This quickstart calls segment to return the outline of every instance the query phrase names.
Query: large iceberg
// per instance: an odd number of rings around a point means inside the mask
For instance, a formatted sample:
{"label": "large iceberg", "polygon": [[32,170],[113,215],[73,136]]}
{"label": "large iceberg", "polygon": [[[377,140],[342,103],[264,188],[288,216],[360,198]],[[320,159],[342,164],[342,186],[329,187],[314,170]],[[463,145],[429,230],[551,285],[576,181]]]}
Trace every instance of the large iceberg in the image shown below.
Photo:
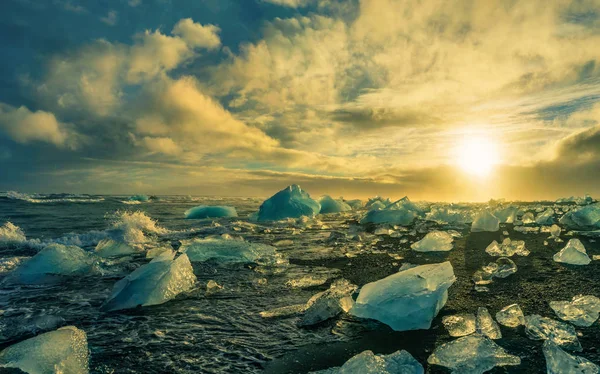
{"label": "large iceberg", "polygon": [[414,251],[420,252],[443,251],[450,251],[453,247],[453,236],[447,232],[441,231],[433,231],[428,233],[419,241],[412,244],[411,247]]}
{"label": "large iceberg", "polygon": [[321,214],[336,213],[348,211],[352,210],[352,207],[346,203],[343,199],[334,199],[328,195],[324,195],[319,201],[321,207],[320,212]]}
{"label": "large iceberg", "polygon": [[546,361],[547,374],[596,374],[600,372],[600,368],[590,361],[582,357],[571,355],[564,351],[550,340],[546,340],[543,345],[543,351]]}
{"label": "large iceberg", "polygon": [[572,301],[551,301],[549,304],[556,314],[561,320],[569,322],[577,326],[585,327],[589,327],[598,319],[600,311],[600,299],[591,295],[584,296],[580,295],[573,297]]}
{"label": "large iceberg", "polygon": [[258,221],[281,220],[287,218],[298,218],[302,216],[307,216],[312,217],[319,213],[321,209],[320,204],[311,198],[309,194],[301,189],[300,186],[294,184],[282,190],[263,202],[259,209],[258,216]]}
{"label": "large iceberg", "polygon": [[483,232],[485,231],[490,232],[494,232],[499,230],[499,219],[490,212],[489,210],[485,209],[478,213],[475,217],[472,223],[471,230],[473,232]]}
{"label": "large iceberg", "polygon": [[366,350],[350,359],[341,367],[337,368],[333,368],[311,373],[314,374],[424,374],[423,366],[409,353],[404,350],[395,352],[388,355],[375,355],[371,350]]}
{"label": "large iceberg", "polygon": [[385,223],[397,225],[410,225],[418,215],[422,214],[422,211],[406,197],[405,197],[379,210],[370,210],[361,221],[361,223],[374,223],[376,224]]}
{"label": "large iceberg", "polygon": [[588,265],[591,261],[587,253],[585,248],[579,239],[571,239],[564,248],[553,256],[554,261],[574,265]]}
{"label": "large iceberg", "polygon": [[96,268],[97,258],[84,250],[76,246],[68,246],[60,244],[51,244],[43,249],[12,272],[7,279],[7,283],[30,284],[39,284],[59,281],[61,277],[68,276],[81,276],[88,275],[97,271]]}
{"label": "large iceberg", "polygon": [[445,304],[447,300],[447,290],[456,280],[451,263],[446,262],[442,263],[417,266],[397,273],[375,282],[369,283],[363,286],[350,313],[357,317],[374,319],[386,324],[396,331],[400,331],[420,329],[428,329],[433,319]]}
{"label": "large iceberg", "polygon": [[184,253],[173,261],[174,253],[165,252],[154,259],[149,263],[140,267],[126,277],[116,283],[111,295],[101,308],[105,311],[110,311],[134,308],[138,306],[146,306],[162,304],[174,298],[179,294],[191,290],[194,286],[196,279],[190,261]]}
{"label": "large iceberg", "polygon": [[281,254],[276,252],[276,248],[268,245],[257,243],[252,243],[241,240],[232,240],[216,238],[207,238],[203,239],[194,239],[188,242],[183,243],[181,249],[189,258],[193,262],[203,262],[211,260],[221,263],[256,263],[262,265],[274,265],[287,263],[285,259]]}
{"label": "large iceberg", "polygon": [[9,368],[17,368],[29,374],[53,374],[57,373],[68,374],[85,374],[89,372],[88,364],[89,354],[86,333],[73,326],[66,326],[54,331],[45,333],[13,345],[0,352],[0,367]]}
{"label": "large iceberg", "polygon": [[453,374],[482,374],[492,369],[497,366],[516,365],[520,365],[521,361],[519,357],[509,354],[501,347],[488,338],[479,334],[471,334],[443,344],[435,349],[432,354],[428,359],[428,364],[444,366],[451,369]]}
{"label": "large iceberg", "polygon": [[189,209],[184,213],[186,219],[203,219],[207,218],[230,217],[238,217],[237,212],[234,207],[224,206],[207,206],[203,205],[201,206],[197,206]]}
{"label": "large iceberg", "polygon": [[559,222],[564,226],[570,229],[583,230],[593,230],[600,229],[600,203],[595,203],[597,204],[588,205],[569,212],[562,216]]}

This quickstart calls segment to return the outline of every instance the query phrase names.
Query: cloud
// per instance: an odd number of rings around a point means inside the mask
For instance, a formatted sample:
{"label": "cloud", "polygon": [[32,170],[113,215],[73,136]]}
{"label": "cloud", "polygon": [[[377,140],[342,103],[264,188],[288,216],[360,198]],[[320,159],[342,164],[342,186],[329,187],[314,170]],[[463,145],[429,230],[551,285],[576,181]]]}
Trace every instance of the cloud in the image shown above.
{"label": "cloud", "polygon": [[351,107],[336,109],[329,113],[329,116],[332,120],[350,124],[362,129],[369,130],[377,129],[385,127],[414,127],[438,124],[442,122],[440,118],[424,110],[408,109],[408,110],[385,108],[370,108]]}
{"label": "cloud", "polygon": [[100,18],[101,21],[106,24],[110,26],[115,26],[117,22],[118,14],[115,10],[110,10],[107,14],[106,16]]}
{"label": "cloud", "polygon": [[212,49],[218,48],[221,44],[218,34],[220,30],[217,26],[211,25],[203,25],[196,23],[190,18],[186,18],[179,21],[173,28],[172,34],[181,37],[190,47]]}
{"label": "cloud", "polygon": [[142,0],[129,0],[128,3],[128,5],[132,7],[136,7],[140,5],[142,2]]}
{"label": "cloud", "polygon": [[264,2],[282,6],[294,8],[305,6],[312,2],[311,0],[261,0],[264,1]]}
{"label": "cloud", "polygon": [[592,162],[594,161],[600,163],[600,126],[595,126],[564,138],[558,143],[556,153],[557,161],[566,163],[577,162]]}
{"label": "cloud", "polygon": [[16,142],[24,144],[32,142],[43,142],[50,143],[60,148],[75,149],[79,147],[84,139],[83,137],[72,129],[73,125],[60,122],[52,113],[41,111],[32,112],[27,108],[23,106],[16,108],[6,104],[0,103],[0,130]]}

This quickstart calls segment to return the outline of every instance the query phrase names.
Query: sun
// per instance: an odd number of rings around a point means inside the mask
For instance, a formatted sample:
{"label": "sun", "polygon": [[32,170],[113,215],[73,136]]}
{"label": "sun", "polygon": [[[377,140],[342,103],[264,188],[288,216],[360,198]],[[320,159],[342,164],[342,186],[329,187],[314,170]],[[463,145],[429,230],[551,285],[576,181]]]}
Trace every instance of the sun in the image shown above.
{"label": "sun", "polygon": [[499,161],[498,145],[488,137],[481,135],[466,135],[459,143],[457,147],[457,155],[456,164],[467,173],[477,176],[482,177],[488,176],[495,166]]}

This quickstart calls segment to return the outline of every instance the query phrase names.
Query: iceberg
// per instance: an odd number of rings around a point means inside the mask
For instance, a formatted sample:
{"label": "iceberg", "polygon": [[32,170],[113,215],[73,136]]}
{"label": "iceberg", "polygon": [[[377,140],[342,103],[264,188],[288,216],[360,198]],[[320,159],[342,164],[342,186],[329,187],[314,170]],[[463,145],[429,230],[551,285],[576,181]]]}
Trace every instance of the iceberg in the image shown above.
{"label": "iceberg", "polygon": [[351,297],[352,293],[356,291],[357,287],[343,278],[334,282],[328,290],[315,295],[307,302],[304,313],[300,320],[300,325],[305,326],[314,325],[332,318],[343,312],[347,312],[351,307],[353,302]]}
{"label": "iceberg", "polygon": [[359,199],[354,199],[352,200],[345,200],[345,203],[350,206],[353,210],[361,209],[364,205],[363,201]]}
{"label": "iceberg", "polygon": [[553,261],[558,262],[565,263],[573,265],[587,265],[592,261],[587,254],[585,248],[579,239],[570,239],[566,246],[559,252],[553,256]]}
{"label": "iceberg", "polygon": [[404,350],[395,352],[388,355],[375,355],[372,351],[367,350],[349,359],[342,367],[336,368],[332,368],[316,372],[312,372],[312,374],[403,374],[424,374],[424,368],[411,354]]}
{"label": "iceberg", "polygon": [[350,313],[356,317],[374,319],[386,324],[396,331],[402,331],[429,328],[433,319],[445,304],[448,296],[447,290],[456,280],[451,263],[445,262],[443,263],[417,266],[397,273],[380,280],[370,283],[363,286]]}
{"label": "iceberg", "polygon": [[476,320],[476,332],[489,338],[494,340],[502,338],[502,334],[498,325],[493,319],[486,307],[479,307],[478,310]]}
{"label": "iceberg", "polygon": [[105,238],[98,243],[95,249],[95,254],[100,257],[104,258],[119,257],[133,255],[142,252],[136,248],[132,247],[125,243],[115,241],[109,238]]}
{"label": "iceberg", "polygon": [[319,213],[321,209],[320,204],[311,198],[309,194],[301,189],[300,186],[294,184],[280,191],[268,199],[260,206],[257,219],[260,221],[279,220],[290,218],[298,218],[302,216],[307,216],[312,217]]}
{"label": "iceberg", "polygon": [[150,263],[140,267],[126,277],[116,283],[110,296],[102,307],[102,311],[111,311],[134,308],[141,306],[146,306],[162,304],[174,298],[180,293],[189,291],[193,288],[196,280],[189,258],[184,253],[173,261],[174,254],[166,252],[153,259]]}
{"label": "iceberg", "polygon": [[74,374],[87,374],[89,370],[88,365],[89,355],[86,332],[73,326],[66,326],[53,331],[42,334],[13,345],[0,352],[0,367],[9,368],[17,368],[29,374],[51,374],[55,373]]}
{"label": "iceberg", "polygon": [[533,340],[550,340],[562,348],[575,351],[581,351],[582,349],[581,345],[577,337],[577,333],[571,325],[538,315],[529,315],[525,317],[526,335]]}
{"label": "iceberg", "polygon": [[361,224],[370,223],[378,224],[385,223],[397,225],[410,225],[421,212],[421,210],[406,197],[405,197],[379,210],[370,210],[361,221]]}
{"label": "iceberg", "polygon": [[444,326],[448,331],[450,336],[455,337],[459,337],[469,335],[476,331],[476,319],[475,315],[467,313],[463,313],[465,314],[460,314],[448,316],[445,316],[441,319]]}
{"label": "iceberg", "polygon": [[327,195],[324,195],[319,201],[321,207],[320,212],[321,214],[336,213],[348,211],[352,210],[351,206],[346,203],[343,199],[334,199]]}
{"label": "iceberg", "polygon": [[548,208],[543,212],[537,215],[535,219],[535,222],[539,225],[549,225],[553,224],[554,220],[554,217],[553,219],[555,213],[553,209],[552,208]]}
{"label": "iceberg", "polygon": [[559,221],[561,224],[569,229],[584,230],[595,230],[600,229],[600,203],[596,203],[594,204],[585,206],[569,212],[562,216]]}
{"label": "iceberg", "polygon": [[504,326],[515,328],[521,325],[525,325],[525,318],[523,313],[521,309],[518,304],[513,304],[504,308],[496,313],[496,320]]}
{"label": "iceberg", "polygon": [[501,244],[494,240],[485,250],[489,255],[494,256],[510,257],[516,254],[520,256],[527,256],[531,253],[525,248],[525,242],[521,240],[511,241],[511,238],[505,238]]}
{"label": "iceberg", "polygon": [[600,372],[600,368],[590,361],[582,357],[571,355],[564,351],[550,340],[546,340],[543,345],[543,351],[546,361],[547,374],[596,374]]}
{"label": "iceberg", "polygon": [[600,299],[591,295],[584,296],[580,295],[573,297],[572,301],[551,301],[549,304],[555,313],[561,320],[569,322],[576,326],[587,327],[591,326],[598,318],[600,313]]}
{"label": "iceberg", "polygon": [[64,276],[83,276],[97,272],[96,266],[97,258],[84,250],[76,246],[68,246],[60,244],[51,244],[43,249],[34,256],[15,269],[7,278],[7,283],[28,284],[37,284],[50,283],[58,281]]}
{"label": "iceberg", "polygon": [[207,218],[230,217],[238,217],[237,212],[234,207],[224,206],[210,206],[200,205],[186,210],[184,214],[186,219],[203,219]]}
{"label": "iceberg", "polygon": [[453,236],[446,232],[442,231],[433,231],[426,234],[424,238],[417,242],[412,244],[411,247],[414,251],[420,252],[443,251],[450,251],[453,247]]}
{"label": "iceberg", "polygon": [[479,334],[471,334],[443,344],[435,349],[432,354],[428,359],[428,364],[444,366],[451,369],[453,374],[482,374],[492,369],[497,366],[520,365],[521,361],[519,357],[509,354],[501,347],[488,338]]}
{"label": "iceberg", "polygon": [[240,240],[235,240],[211,238],[195,239],[187,242],[184,242],[180,250],[187,255],[192,262],[205,262],[211,260],[224,264],[229,263],[256,263],[260,265],[273,265],[286,264],[287,262],[283,256],[277,252],[275,247],[269,245],[257,243],[252,243]]}
{"label": "iceberg", "polygon": [[471,228],[471,232],[495,232],[499,230],[499,219],[493,215],[490,211],[486,209],[478,213],[473,220]]}

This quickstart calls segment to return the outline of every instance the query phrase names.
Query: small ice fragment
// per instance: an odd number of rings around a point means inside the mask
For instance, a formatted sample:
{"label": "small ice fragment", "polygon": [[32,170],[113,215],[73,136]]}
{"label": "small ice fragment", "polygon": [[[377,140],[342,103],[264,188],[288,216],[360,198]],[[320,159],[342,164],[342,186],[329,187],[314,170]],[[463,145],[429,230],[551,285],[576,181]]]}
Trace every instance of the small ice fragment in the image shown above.
{"label": "small ice fragment", "polygon": [[304,216],[313,217],[320,212],[321,208],[320,204],[311,198],[309,194],[301,189],[300,186],[294,184],[282,190],[263,202],[259,209],[258,216],[259,221],[281,220],[287,218],[297,218]]}
{"label": "small ice fragment", "polygon": [[588,265],[591,261],[589,257],[586,252],[585,248],[579,239],[570,239],[566,246],[559,252],[553,256],[554,261],[564,263],[575,265]]}
{"label": "small ice fragment", "polygon": [[475,315],[467,313],[458,314],[442,317],[442,322],[444,326],[448,331],[450,336],[455,337],[459,337],[468,335],[474,333],[476,330],[476,319]]}
{"label": "small ice fragment", "polygon": [[500,257],[496,262],[497,267],[493,273],[493,276],[497,278],[505,278],[517,272],[517,267],[515,263],[510,259],[505,257]]}
{"label": "small ice fragment", "polygon": [[427,234],[419,241],[411,245],[412,249],[418,252],[445,251],[450,251],[453,247],[453,236],[443,231],[432,231]]}
{"label": "small ice fragment", "polygon": [[218,284],[217,282],[213,280],[209,280],[207,283],[206,289],[206,293],[210,295],[210,294],[214,294],[220,292],[224,288],[223,286]]}
{"label": "small ice fragment", "polygon": [[319,201],[321,206],[320,213],[323,214],[336,213],[349,211],[353,209],[342,199],[334,199],[328,195],[324,195]]}
{"label": "small ice fragment", "polygon": [[577,334],[573,326],[563,322],[555,321],[555,320],[537,315],[529,315],[525,317],[526,335],[533,340],[550,340],[562,348],[575,351],[581,351],[582,349],[580,342],[578,341]]}
{"label": "small ice fragment", "polygon": [[27,373],[34,374],[60,373],[71,374],[87,374],[89,370],[88,366],[89,354],[86,333],[74,326],[66,326],[53,331],[42,334],[13,345],[0,352],[0,367],[11,368],[17,368]]}
{"label": "small ice fragment", "polygon": [[357,287],[344,279],[339,279],[334,282],[328,290],[315,295],[307,302],[305,310],[299,324],[302,326],[314,325],[334,317],[348,309],[348,301],[346,298],[356,291]]}
{"label": "small ice fragment", "polygon": [[361,289],[355,304],[350,313],[356,317],[374,319],[386,324],[396,331],[402,331],[429,328],[433,319],[445,304],[448,296],[447,290],[456,280],[450,261],[437,264],[422,265],[396,273],[385,278],[365,285]]}
{"label": "small ice fragment", "polygon": [[553,238],[555,239],[560,237],[561,229],[558,225],[554,224],[553,224],[550,229],[551,238]]}
{"label": "small ice fragment", "polygon": [[481,334],[486,336],[491,339],[498,339],[502,338],[502,334],[498,325],[493,319],[486,307],[479,307],[477,312],[476,323],[476,331]]}
{"label": "small ice fragment", "polygon": [[368,350],[361,353],[351,358],[341,367],[336,367],[316,372],[311,372],[311,374],[356,374],[360,373],[369,374],[424,374],[423,366],[409,353],[404,350],[387,355],[375,355],[372,351]]}
{"label": "small ice fragment", "polygon": [[527,256],[531,253],[525,248],[525,242],[521,240],[517,240],[513,241],[509,238],[505,238],[500,245],[496,240],[492,241],[485,250],[489,255],[493,256],[497,256],[510,257],[516,254],[520,256]]}
{"label": "small ice fragment", "polygon": [[517,327],[525,324],[525,318],[523,313],[521,309],[518,304],[513,304],[504,308],[496,313],[496,320],[501,324],[508,327]]}
{"label": "small ice fragment", "polygon": [[186,210],[184,214],[186,219],[203,219],[208,218],[231,217],[238,217],[235,207],[225,206],[210,206],[200,205]]}
{"label": "small ice fragment", "polygon": [[123,242],[118,242],[114,240],[109,238],[105,238],[99,242],[95,248],[95,254],[100,257],[106,258],[128,256],[133,254],[140,253],[140,250],[134,248]]}
{"label": "small ice fragment", "polygon": [[600,311],[600,299],[591,295],[584,296],[580,295],[573,297],[572,301],[551,301],[549,304],[556,314],[561,320],[569,322],[577,326],[585,327],[589,327],[598,319]]}
{"label": "small ice fragment", "polygon": [[513,274],[517,271],[517,267],[515,263],[507,257],[501,257],[496,260],[496,262],[492,262],[485,266],[475,272],[472,278],[473,282],[477,285],[485,285],[493,283],[493,278],[505,278]]}
{"label": "small ice fragment", "polygon": [[508,354],[505,350],[488,338],[479,334],[472,334],[441,345],[437,347],[428,359],[428,364],[444,366],[451,369],[453,374],[481,374],[492,369],[497,366],[516,365],[520,365],[521,361],[519,357]]}
{"label": "small ice fragment", "polygon": [[550,340],[546,340],[543,345],[543,351],[546,361],[547,374],[596,374],[600,372],[600,368],[590,361],[582,357],[571,355],[564,351]]}
{"label": "small ice fragment", "polygon": [[533,214],[534,213],[528,212],[523,215],[521,220],[523,224],[530,224],[535,222],[535,218]]}
{"label": "small ice fragment", "polygon": [[492,214],[489,210],[485,209],[476,215],[471,227],[471,232],[485,232],[483,231],[491,232],[495,232],[499,230],[499,219]]}

